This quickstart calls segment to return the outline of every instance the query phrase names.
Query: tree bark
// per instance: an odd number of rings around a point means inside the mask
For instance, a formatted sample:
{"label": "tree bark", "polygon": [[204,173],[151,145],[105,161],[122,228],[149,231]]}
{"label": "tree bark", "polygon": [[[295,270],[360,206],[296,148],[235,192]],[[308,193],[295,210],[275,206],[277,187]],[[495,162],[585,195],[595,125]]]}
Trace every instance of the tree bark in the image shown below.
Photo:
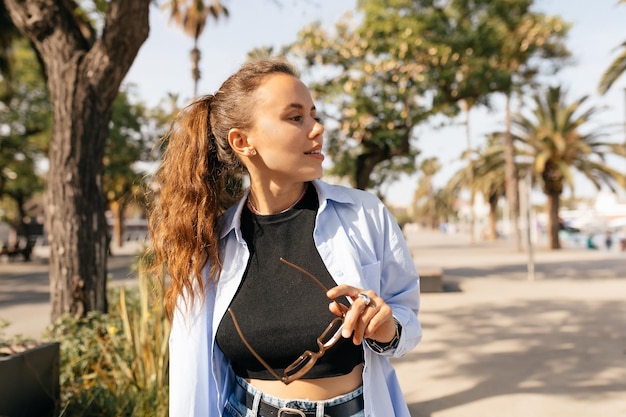
{"label": "tree bark", "polygon": [[396,147],[392,147],[387,144],[380,145],[365,141],[362,144],[365,150],[364,152],[357,156],[354,178],[356,188],[364,190],[368,188],[370,184],[370,178],[376,166],[383,161],[388,160],[396,156],[408,155],[410,151],[410,143],[409,141],[411,129],[407,127],[406,132],[401,139],[401,143]]}
{"label": "tree bark", "polygon": [[372,150],[372,151],[358,155],[357,160],[355,176],[356,188],[363,190],[368,189],[371,175],[376,165],[389,158],[388,154],[383,150]]}
{"label": "tree bark", "polygon": [[83,35],[86,22],[75,15],[68,0],[5,0],[8,11],[16,27],[33,42],[45,63],[48,87],[53,107],[53,125],[49,156],[48,188],[46,194],[46,226],[50,244],[50,259],[51,321],[66,312],[79,317],[93,310],[106,311],[107,227],[104,214],[105,203],[102,185],[102,163],[113,101],[124,78],[149,32],[149,0],[111,0],[108,5],[102,37],[95,41]]}
{"label": "tree bark", "polygon": [[559,218],[560,198],[560,194],[547,194],[548,218],[548,234],[549,232],[548,241],[549,249],[559,249],[561,248],[559,236],[560,225]]}

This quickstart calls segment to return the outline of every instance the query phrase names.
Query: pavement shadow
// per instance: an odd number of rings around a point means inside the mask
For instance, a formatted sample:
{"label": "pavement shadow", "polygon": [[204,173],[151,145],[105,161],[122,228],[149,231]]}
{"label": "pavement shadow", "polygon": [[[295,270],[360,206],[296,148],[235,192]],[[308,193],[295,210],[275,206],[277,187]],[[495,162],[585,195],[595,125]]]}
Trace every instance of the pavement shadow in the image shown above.
{"label": "pavement shadow", "polygon": [[[419,392],[423,384],[441,384],[446,387],[446,382],[460,378],[466,381],[462,389],[442,389],[448,394],[426,400],[409,404],[412,417],[431,417],[434,413],[475,402],[483,399],[513,394],[533,393],[563,395],[590,402],[602,401],[605,395],[626,392],[626,303],[615,301],[588,301],[575,300],[541,301],[515,301],[507,306],[485,303],[438,312],[436,321],[423,323],[425,338],[432,337],[428,342],[429,349],[418,349],[393,362],[410,368],[430,360],[428,369],[435,369],[429,376],[420,375],[417,368],[410,371],[415,381],[406,386],[407,391]],[[445,325],[445,332],[436,330]]]}
{"label": "pavement shadow", "polygon": [[[49,276],[47,264],[33,262],[31,263],[15,263],[3,265],[0,277],[0,307],[7,307],[24,304],[37,303],[50,303],[49,284]],[[118,255],[108,258],[107,276],[109,285],[118,286],[127,284],[136,285],[136,275],[132,266],[136,261],[139,255]]]}
{"label": "pavement shadow", "polygon": [[[561,261],[535,263],[535,274],[538,279],[560,279],[564,278],[582,280],[605,278],[626,278],[626,263],[623,258],[603,258],[601,259],[593,259]],[[508,279],[527,279],[527,263],[517,263],[515,264],[487,265],[483,267],[454,267],[444,268],[444,279],[484,278],[494,276],[504,276]]]}

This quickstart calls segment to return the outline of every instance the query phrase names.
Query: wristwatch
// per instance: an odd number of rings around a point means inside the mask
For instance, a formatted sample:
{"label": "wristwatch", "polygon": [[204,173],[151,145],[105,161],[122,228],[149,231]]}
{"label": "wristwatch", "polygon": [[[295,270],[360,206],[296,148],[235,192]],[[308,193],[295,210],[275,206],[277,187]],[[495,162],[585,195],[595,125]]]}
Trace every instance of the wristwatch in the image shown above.
{"label": "wristwatch", "polygon": [[376,341],[377,340],[367,338],[365,339],[367,343],[375,352],[379,353],[383,353],[394,349],[398,346],[400,339],[402,330],[402,326],[398,320],[394,316],[395,330],[395,334],[391,341],[385,343]]}

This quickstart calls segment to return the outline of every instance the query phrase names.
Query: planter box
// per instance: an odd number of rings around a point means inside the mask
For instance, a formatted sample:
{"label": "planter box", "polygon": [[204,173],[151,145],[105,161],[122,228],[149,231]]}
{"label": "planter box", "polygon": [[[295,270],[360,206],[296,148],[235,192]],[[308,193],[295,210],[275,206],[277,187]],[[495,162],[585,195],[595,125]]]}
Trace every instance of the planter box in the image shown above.
{"label": "planter box", "polygon": [[418,272],[420,279],[420,292],[424,293],[431,292],[443,292],[444,287],[443,284],[443,269],[439,267],[418,267]]}
{"label": "planter box", "polygon": [[4,357],[0,357],[0,416],[13,417],[55,417],[60,398],[59,377],[59,343],[46,343],[27,350]]}

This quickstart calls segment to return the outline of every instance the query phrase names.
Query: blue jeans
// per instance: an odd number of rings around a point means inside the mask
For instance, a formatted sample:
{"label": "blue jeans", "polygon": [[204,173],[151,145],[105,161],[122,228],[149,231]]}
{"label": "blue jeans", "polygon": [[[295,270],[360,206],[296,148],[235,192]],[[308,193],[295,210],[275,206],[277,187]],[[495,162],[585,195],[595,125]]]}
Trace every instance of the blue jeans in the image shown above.
{"label": "blue jeans", "polygon": [[[325,417],[324,408],[345,403],[362,394],[362,386],[353,391],[343,395],[322,401],[296,400],[287,400],[267,395],[249,384],[244,379],[237,377],[236,383],[240,385],[243,389],[255,397],[255,404],[258,404],[260,399],[279,408],[284,407],[289,407],[310,412],[315,412],[316,417]],[[247,407],[246,404],[239,400],[234,390],[230,395],[225,406],[223,417],[266,417],[257,413],[258,406],[254,410]],[[356,413],[340,417],[365,417],[364,410],[362,409]]]}

